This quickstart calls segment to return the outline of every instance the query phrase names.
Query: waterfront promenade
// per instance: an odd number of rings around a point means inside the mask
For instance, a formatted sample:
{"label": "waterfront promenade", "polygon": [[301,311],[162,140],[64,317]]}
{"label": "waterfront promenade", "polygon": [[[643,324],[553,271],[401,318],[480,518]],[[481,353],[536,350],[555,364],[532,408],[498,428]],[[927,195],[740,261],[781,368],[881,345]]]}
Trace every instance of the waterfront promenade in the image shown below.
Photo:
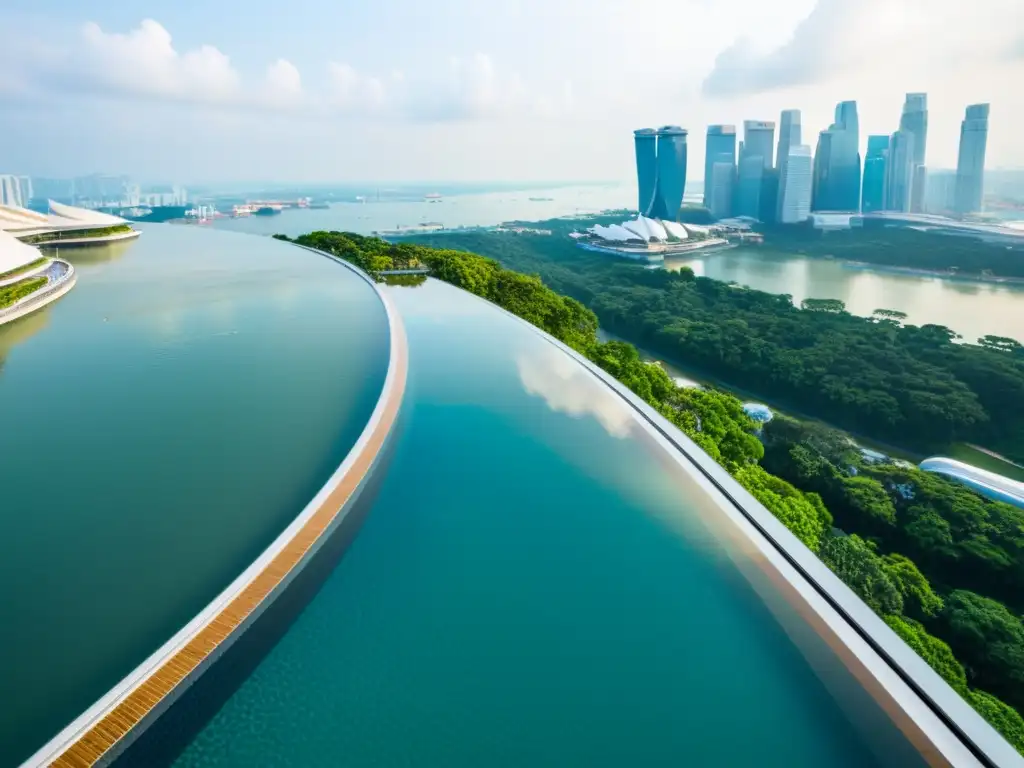
{"label": "waterfront promenade", "polygon": [[111,763],[219,658],[287,587],[349,514],[376,468],[393,430],[400,409],[407,376],[407,347],[403,324],[386,296],[366,274],[340,261],[340,267],[356,273],[371,286],[385,307],[390,337],[388,368],[381,394],[369,420],[347,457],[309,504],[261,555],[198,615],[125,678],[25,762],[25,766],[79,766]]}
{"label": "waterfront promenade", "polygon": [[18,319],[55,301],[64,295],[74,287],[77,279],[74,267],[70,263],[60,260],[55,260],[45,266],[42,271],[34,272],[19,276],[17,280],[46,276],[49,282],[46,286],[5,308],[0,309],[0,326]]}

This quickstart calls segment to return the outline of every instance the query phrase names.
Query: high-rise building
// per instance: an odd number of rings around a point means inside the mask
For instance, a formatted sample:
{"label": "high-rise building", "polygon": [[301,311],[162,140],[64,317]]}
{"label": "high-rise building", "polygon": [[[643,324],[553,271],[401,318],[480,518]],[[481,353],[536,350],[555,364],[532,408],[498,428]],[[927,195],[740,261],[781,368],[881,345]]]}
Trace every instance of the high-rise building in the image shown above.
{"label": "high-rise building", "polygon": [[777,192],[777,200],[776,219],[780,221],[782,212],[781,208],[784,198],[783,189],[785,170],[784,166],[788,159],[788,154],[791,147],[801,145],[802,137],[801,114],[800,110],[794,109],[787,109],[781,113],[779,137],[776,159],[776,166],[779,178],[779,188]]}
{"label": "high-rise building", "polygon": [[657,130],[657,151],[658,177],[656,203],[651,215],[656,218],[677,221],[681,210],[685,187],[687,164],[687,131],[677,126],[663,126]]}
{"label": "high-rise building", "polygon": [[989,103],[968,106],[961,125],[955,198],[955,210],[962,214],[980,212],[982,208],[985,157],[987,144]]}
{"label": "high-rise building", "polygon": [[[717,196],[714,184],[716,179],[714,168],[716,164],[728,163],[732,168],[735,175],[736,155],[736,129],[734,125],[710,125],[707,129],[705,159],[704,180],[704,206],[710,210],[713,202]],[[718,179],[721,184],[724,180],[719,171]],[[731,214],[727,211],[721,217],[726,217]],[[730,191],[732,188],[732,179],[728,184]]]}
{"label": "high-rise building", "polygon": [[19,177],[12,175],[6,174],[0,176],[0,204],[8,206],[22,207],[21,188],[19,182]]}
{"label": "high-rise building", "polygon": [[790,147],[801,145],[802,139],[801,112],[797,109],[786,109],[781,114],[778,146],[777,151],[776,167],[781,170],[788,158]]}
{"label": "high-rise building", "polygon": [[749,120],[744,122],[744,137],[741,158],[757,156],[762,157],[762,164],[764,168],[772,168],[774,160],[775,138],[775,123],[771,121],[757,121]]}
{"label": "high-rise building", "polygon": [[833,210],[831,195],[831,165],[832,143],[834,134],[830,130],[820,131],[813,161],[812,180],[812,211],[819,211]]}
{"label": "high-rise building", "polygon": [[733,209],[736,175],[736,166],[734,162],[717,162],[712,166],[711,173],[712,180],[711,189],[711,199],[705,203],[712,217],[718,219],[727,218],[733,215]]}
{"label": "high-rise building", "polygon": [[773,169],[774,165],[775,133],[775,123],[771,121],[759,121],[749,120],[744,122],[744,137],[741,147],[738,167],[734,214],[748,216],[757,219],[762,219],[765,213],[762,204],[762,194],[765,181],[765,171]]}
{"label": "high-rise building", "polygon": [[18,176],[18,183],[22,203],[22,206],[27,208],[34,196],[32,179],[28,176]]}
{"label": "high-rise building", "polygon": [[886,210],[886,179],[890,140],[889,135],[869,135],[867,145],[867,153],[864,161],[862,191],[862,210],[866,213]]}
{"label": "high-rise building", "polygon": [[809,217],[811,206],[812,176],[813,167],[811,149],[806,145],[797,145],[789,147],[785,161],[781,163],[779,187],[779,222],[789,224],[803,222]]}
{"label": "high-rise building", "polygon": [[638,184],[638,211],[642,214],[650,210],[654,202],[657,182],[657,155],[656,151],[657,133],[652,129],[647,128],[634,131],[634,137]]}
{"label": "high-rise building", "polygon": [[911,206],[914,175],[914,134],[899,130],[891,135],[886,172],[886,181],[885,204],[886,210],[908,212]]}
{"label": "high-rise building", "polygon": [[812,209],[818,211],[860,211],[861,161],[859,150],[859,124],[856,101],[845,101],[838,104],[835,111],[835,122],[825,131],[820,134],[813,165]]}
{"label": "high-rise building", "polygon": [[924,211],[926,180],[928,171],[924,168],[928,145],[928,93],[907,93],[903,105],[903,111],[899,120],[899,129],[904,132],[913,136],[913,156],[910,161],[910,197],[908,210],[916,212]]}
{"label": "high-rise building", "polygon": [[679,216],[685,188],[687,157],[687,131],[677,126],[664,126],[655,131],[646,128],[634,132],[638,180],[638,210],[644,216],[675,221]]}
{"label": "high-rise building", "polygon": [[926,181],[926,173],[925,169],[928,121],[927,102],[927,95],[923,93],[907,93],[901,116],[899,130],[913,135],[912,180],[909,209],[916,212],[923,210]]}
{"label": "high-rise building", "polygon": [[760,203],[763,180],[765,170],[763,156],[758,154],[749,154],[740,160],[738,169],[734,213],[740,216],[748,216],[755,219],[759,219],[761,214],[761,207]]}
{"label": "high-rise building", "polygon": [[830,129],[835,134],[831,150],[833,194],[834,206],[836,210],[849,211],[860,211],[861,175],[861,159],[859,151],[859,122],[856,101],[845,101],[838,104],[835,111],[835,122]]}
{"label": "high-rise building", "polygon": [[953,170],[933,170],[927,176],[924,200],[924,211],[930,214],[947,215],[954,212],[957,174]]}

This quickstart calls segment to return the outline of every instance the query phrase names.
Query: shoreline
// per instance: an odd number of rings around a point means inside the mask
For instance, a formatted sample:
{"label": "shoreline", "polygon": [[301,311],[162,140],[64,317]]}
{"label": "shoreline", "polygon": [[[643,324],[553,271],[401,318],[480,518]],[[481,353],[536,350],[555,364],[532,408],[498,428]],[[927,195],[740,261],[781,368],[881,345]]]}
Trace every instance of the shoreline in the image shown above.
{"label": "shoreline", "polygon": [[956,281],[1018,286],[1024,287],[1024,278],[1020,277],[975,274],[952,272],[936,269],[930,269],[879,264],[852,260],[841,260],[843,268],[867,271],[874,271],[920,277],[931,277]]}

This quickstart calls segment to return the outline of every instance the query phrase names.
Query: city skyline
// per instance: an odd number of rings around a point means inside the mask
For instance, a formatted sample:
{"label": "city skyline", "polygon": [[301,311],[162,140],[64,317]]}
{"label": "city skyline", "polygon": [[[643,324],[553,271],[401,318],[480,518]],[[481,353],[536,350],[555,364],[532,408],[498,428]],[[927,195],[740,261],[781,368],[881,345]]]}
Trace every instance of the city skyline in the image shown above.
{"label": "city skyline", "polygon": [[[0,9],[0,98],[5,110],[5,144],[0,149],[0,167],[7,173],[37,176],[79,175],[94,171],[192,183],[243,180],[624,180],[632,176],[632,158],[616,149],[616,136],[639,125],[673,122],[695,129],[710,124],[740,124],[753,117],[777,119],[782,109],[799,106],[805,143],[830,126],[837,99],[857,99],[861,135],[890,133],[907,92],[930,93],[927,167],[954,168],[964,104],[993,103],[987,156],[990,167],[1024,166],[1024,150],[1011,130],[1024,116],[1024,95],[1015,86],[1024,72],[1024,53],[1010,0],[980,0],[967,8],[948,0],[937,0],[924,9],[921,0],[868,0],[853,7],[835,0],[785,0],[768,8],[748,0],[712,4],[699,0],[606,0],[599,14],[586,13],[578,0],[528,0],[485,10],[465,0],[440,0],[421,24],[393,24],[415,10],[410,0],[390,0],[371,7],[333,8],[300,0],[286,6],[254,0],[245,14],[215,19],[205,6],[99,6],[86,12],[69,0],[40,0],[20,9]],[[657,30],[637,40],[621,33],[639,18],[658,19]],[[703,143],[693,142],[689,159],[697,178],[705,164]]]}

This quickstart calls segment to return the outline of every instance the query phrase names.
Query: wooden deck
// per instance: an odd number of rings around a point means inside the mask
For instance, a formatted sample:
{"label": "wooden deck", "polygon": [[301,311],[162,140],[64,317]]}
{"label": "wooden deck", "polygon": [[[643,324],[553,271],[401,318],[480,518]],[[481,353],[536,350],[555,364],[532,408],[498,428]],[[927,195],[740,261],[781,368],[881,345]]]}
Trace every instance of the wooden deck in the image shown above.
{"label": "wooden deck", "polygon": [[390,360],[395,377],[382,395],[382,416],[348,472],[298,532],[252,581],[187,643],[179,649],[141,683],[116,702],[64,746],[62,751],[55,755],[49,765],[65,767],[91,766],[114,757],[111,753],[133,729],[145,720],[157,717],[167,698],[217,651],[292,572],[343,511],[378,456],[396,420],[404,392],[407,372],[407,352],[405,336],[398,318],[393,321],[391,338],[394,352]]}

